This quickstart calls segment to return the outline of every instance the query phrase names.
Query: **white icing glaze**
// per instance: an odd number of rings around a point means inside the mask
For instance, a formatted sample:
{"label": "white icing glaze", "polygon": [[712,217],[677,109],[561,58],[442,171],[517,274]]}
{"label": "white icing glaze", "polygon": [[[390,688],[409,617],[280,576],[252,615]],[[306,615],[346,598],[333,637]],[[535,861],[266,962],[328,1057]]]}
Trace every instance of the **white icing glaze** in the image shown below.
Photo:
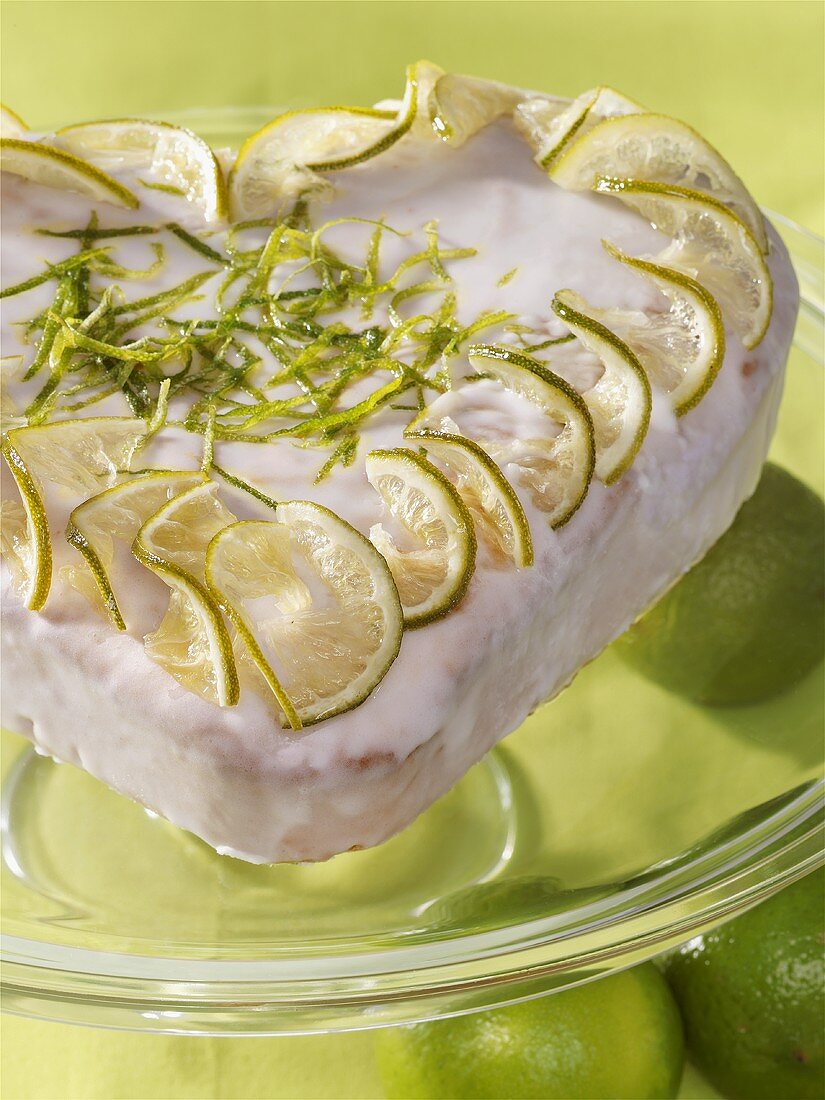
{"label": "white icing glaze", "polygon": [[[542,701],[560,690],[719,537],[754,486],[771,436],[797,304],[795,280],[783,247],[773,234],[774,318],[764,342],[750,354],[729,334],[727,359],[708,397],[677,423],[663,395],[656,395],[650,432],[630,472],[611,490],[595,482],[581,510],[563,530],[554,533],[522,492],[536,546],[536,567],[521,571],[498,568],[482,554],[466,600],[445,620],[405,635],[400,655],[373,695],[357,709],[297,734],[279,730],[266,701],[247,691],[236,708],[220,710],[186,691],[144,655],[141,634],[158,624],[168,590],[123,552],[117,575],[128,579],[130,632],[118,634],[58,578],[59,565],[79,560],[61,537],[71,502],[51,493],[48,501],[56,551],[54,592],[42,615],[26,612],[9,592],[4,569],[3,723],[30,736],[40,750],[78,765],[225,852],[258,862],[322,859],[345,849],[378,843],[407,824]],[[555,289],[571,286],[597,306],[656,307],[656,292],[601,250],[603,236],[634,254],[658,251],[663,238],[614,199],[564,193],[546,180],[507,123],[491,126],[460,149],[402,141],[391,154],[336,176],[337,197],[315,217],[383,217],[410,238],[385,237],[381,260],[388,268],[423,246],[422,224],[437,217],[442,245],[476,247],[479,256],[451,264],[463,323],[485,309],[510,309],[526,321],[551,324],[548,305]],[[282,442],[270,445],[217,443],[216,460],[279,499],[308,498],[330,506],[364,532],[381,517],[381,502],[366,481],[361,460],[316,486],[312,481],[324,454]],[[77,227],[87,222],[88,202],[4,176],[3,281],[4,287],[75,251],[75,244],[31,235],[30,226]],[[536,411],[487,381],[470,388],[479,418],[495,416],[504,434],[536,435]],[[151,446],[146,465],[196,467],[201,439],[169,429]],[[53,285],[3,302],[4,355],[15,353],[15,323],[50,303]],[[156,279],[136,284],[142,297],[204,267],[199,257],[170,243],[170,263]],[[147,190],[139,220],[175,218],[196,232],[197,214],[174,198]],[[371,446],[398,445],[407,416],[386,412],[365,430],[359,457]],[[145,238],[115,241],[114,256],[126,265],[143,266],[152,259]],[[343,225],[329,240],[355,260],[363,258],[364,228]],[[262,514],[237,492],[224,497],[239,516]],[[136,215],[101,207],[103,224],[128,224]],[[496,282],[513,267],[518,274],[503,288]],[[202,306],[189,305],[175,314],[195,317]],[[106,411],[126,413],[113,399]]]}

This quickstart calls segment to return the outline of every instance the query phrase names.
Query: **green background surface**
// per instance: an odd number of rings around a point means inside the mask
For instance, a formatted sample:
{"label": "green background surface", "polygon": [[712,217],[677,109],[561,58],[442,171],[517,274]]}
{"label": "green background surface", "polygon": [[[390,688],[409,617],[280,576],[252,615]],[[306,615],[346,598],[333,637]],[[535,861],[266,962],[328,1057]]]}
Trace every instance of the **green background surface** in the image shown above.
{"label": "green background surface", "polygon": [[[165,109],[233,104],[367,103],[401,92],[404,63],[424,56],[446,67],[570,96],[598,83],[609,83],[652,107],[688,120],[726,153],[759,201],[820,232],[823,228],[823,6],[818,2],[520,2],[508,0],[453,2],[222,2],[51,2],[47,0],[4,0],[2,7],[2,99],[37,128],[93,117],[137,114],[162,115]],[[380,1098],[370,1034],[280,1039],[196,1039],[113,1033],[6,1018],[3,1025],[2,1093],[6,1100],[61,1098],[144,1100],[151,1098]],[[681,1096],[697,1098],[716,1095],[688,1069]]]}

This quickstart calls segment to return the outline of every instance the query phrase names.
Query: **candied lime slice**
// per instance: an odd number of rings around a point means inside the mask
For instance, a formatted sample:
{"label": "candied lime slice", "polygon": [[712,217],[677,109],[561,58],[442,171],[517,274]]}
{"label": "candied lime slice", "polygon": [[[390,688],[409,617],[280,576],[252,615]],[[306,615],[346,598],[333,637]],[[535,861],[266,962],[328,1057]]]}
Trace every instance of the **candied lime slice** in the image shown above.
{"label": "candied lime slice", "polygon": [[456,147],[462,144],[475,133],[501,116],[510,113],[525,98],[525,94],[517,89],[497,82],[450,73],[445,73],[436,80],[429,97],[428,112],[432,128],[441,139]]}
{"label": "candied lime slice", "polygon": [[133,456],[147,437],[147,423],[139,418],[83,418],[33,426],[11,428],[2,445],[2,453],[17,486],[21,501],[3,501],[2,551],[14,574],[15,586],[27,608],[37,611],[44,606],[51,586],[52,556],[49,528],[43,496],[43,484],[53,483],[77,495],[85,496],[115,482],[120,473],[129,469]]}
{"label": "candied lime slice", "polygon": [[0,139],[0,168],[39,184],[80,193],[94,201],[102,201],[122,207],[133,209],[138,207],[139,203],[135,195],[120,183],[98,168],[64,150],[39,142],[4,137]]}
{"label": "candied lime slice", "polygon": [[[571,290],[560,290],[554,298],[553,309],[585,348],[599,359],[603,370],[597,381],[582,394],[591,414],[595,430],[596,452],[595,475],[607,485],[614,483],[627,471],[641,446],[648,429],[652,405],[652,396],[649,380],[638,358],[624,342],[595,318],[586,302]],[[571,345],[562,345],[556,352],[562,357]]]}
{"label": "candied lime slice", "polygon": [[148,172],[164,184],[180,189],[187,199],[200,207],[207,221],[224,221],[228,212],[227,189],[222,170],[210,146],[190,130],[167,123],[136,119],[112,119],[74,125],[59,130],[56,134],[71,152],[92,162],[104,169],[115,169],[122,166]]}
{"label": "candied lime slice", "polygon": [[[403,620],[398,593],[385,561],[367,539],[332,511],[305,500],[278,504],[276,521],[246,521],[226,527],[214,537],[207,551],[206,578],[211,591],[224,609],[294,729],[322,720],[356,707],[367,698],[383,678],[400,650]],[[296,572],[294,557],[307,565],[323,592],[317,598]]]}
{"label": "candied lime slice", "polygon": [[747,226],[722,203],[708,195],[691,189],[651,182],[602,178],[594,185],[597,192],[614,195],[637,211],[663,233],[673,239],[671,244],[654,259],[658,265],[675,268],[696,279],[707,288],[720,305],[723,315],[748,350],[761,342],[769,324],[772,310],[772,279],[758,243]]}
{"label": "candied lime slice", "polygon": [[414,429],[404,433],[407,438],[422,445],[430,456],[435,458],[448,468],[455,479],[456,488],[473,516],[477,531],[482,534],[487,544],[519,567],[527,567],[533,564],[533,545],[528,521],[517,495],[499,467],[479,444],[463,436],[444,432]]}
{"label": "candied lime slice", "polygon": [[536,162],[545,169],[549,168],[571,141],[606,118],[644,112],[641,105],[609,87],[601,86],[585,92],[572,101],[554,99],[537,96],[529,98],[517,106],[514,115],[514,123],[533,149]]}
{"label": "candied lime slice", "polygon": [[403,550],[379,522],[370,529],[370,539],[387,561],[401,599],[406,628],[420,627],[448,614],[465,595],[475,567],[476,541],[471,515],[462,498],[442,473],[417,452],[399,449],[371,451],[366,457],[365,469],[368,480],[381,497],[390,513],[415,543],[413,549]]}
{"label": "candied lime slice", "polygon": [[670,309],[653,312],[623,310],[616,308],[598,309],[580,304],[575,308],[585,308],[589,315],[619,336],[637,356],[651,381],[669,395],[675,414],[681,416],[696,405],[709,390],[724,361],[725,335],[721,311],[715,299],[700,283],[679,271],[626,255],[608,242],[603,244],[610,255],[636,272],[660,291],[670,303]]}
{"label": "candied lime slice", "polygon": [[3,500],[0,515],[0,548],[10,567],[15,589],[26,608],[35,612],[44,606],[50,589],[52,570],[52,554],[48,521],[40,492],[24,461],[10,440],[5,438],[0,448],[18,489],[20,501]]}
{"label": "candied lime slice", "polygon": [[494,379],[510,391],[530,401],[545,415],[557,433],[540,438],[520,439],[509,445],[491,447],[497,460],[513,462],[521,468],[521,480],[530,490],[533,503],[545,514],[551,527],[558,528],[567,523],[581,505],[587,493],[594,470],[595,460],[594,425],[588,408],[581,396],[564,380],[532,357],[511,347],[479,344],[468,348],[469,361],[476,372]]}
{"label": "candied lime slice", "polygon": [[237,220],[273,215],[285,202],[310,192],[322,191],[329,186],[308,163],[313,162],[359,157],[385,140],[395,127],[395,115],[390,111],[340,107],[298,109],[284,113],[255,133],[242,144],[230,174],[230,204],[233,218]]}
{"label": "candied lime slice", "polygon": [[136,476],[89,498],[72,511],[66,530],[66,540],[84,556],[88,570],[72,576],[72,583],[87,592],[86,578],[91,578],[109,616],[117,629],[126,630],[126,625],[114,592],[110,577],[114,555],[114,540],[133,542],[141,526],[169,500],[206,480],[205,474],[189,471],[152,471]]}
{"label": "candied lime slice", "polygon": [[216,484],[208,481],[172,498],[142,525],[132,545],[134,556],[171,588],[169,607],[160,626],[143,640],[147,654],[189,690],[220,706],[234,706],[239,699],[239,684],[231,639],[219,606],[204,581],[205,552],[212,537],[236,518],[218,499]]}
{"label": "candied lime slice", "polygon": [[21,117],[14,111],[4,104],[0,104],[0,137],[7,138],[16,138],[21,137],[28,132],[28,127]]}
{"label": "candied lime slice", "polygon": [[665,115],[645,113],[604,119],[591,129],[575,136],[548,171],[551,179],[566,190],[590,190],[600,178],[624,179],[690,187],[709,192],[718,200],[731,208],[748,227],[764,253],[768,246],[764,218],[743,183],[725,159],[699,134],[688,125]]}
{"label": "candied lime slice", "polygon": [[282,114],[247,139],[241,147],[230,175],[230,200],[233,218],[240,219],[272,215],[286,202],[307,193],[329,189],[320,173],[352,167],[383,153],[413,128],[421,129],[420,115],[429,100],[431,89],[443,71],[424,60],[408,67],[404,97],[398,109],[387,111],[367,108],[335,107],[299,109]]}

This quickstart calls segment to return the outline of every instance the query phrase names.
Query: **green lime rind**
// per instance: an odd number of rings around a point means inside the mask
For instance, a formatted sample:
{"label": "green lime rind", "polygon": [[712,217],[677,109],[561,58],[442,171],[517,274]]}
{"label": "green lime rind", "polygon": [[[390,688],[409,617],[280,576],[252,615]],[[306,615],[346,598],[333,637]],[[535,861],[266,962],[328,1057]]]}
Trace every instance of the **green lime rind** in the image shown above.
{"label": "green lime rind", "polygon": [[505,511],[513,533],[513,560],[518,567],[525,568],[534,564],[534,552],[529,522],[516,492],[498,465],[478,443],[464,436],[425,429],[408,429],[404,434],[407,439],[420,441],[424,448],[451,468],[458,469],[451,462],[451,454],[457,451],[466,459],[470,460],[484,478],[490,482],[499,501]]}
{"label": "green lime rind", "polygon": [[101,561],[99,556],[82,531],[69,519],[66,530],[66,540],[82,554],[102,597],[104,606],[111,620],[117,629],[121,631],[126,631],[126,623],[120,610],[106,570]]}
{"label": "green lime rind", "polygon": [[[419,453],[405,448],[370,451],[366,457],[366,476],[397,520],[415,536],[419,534],[409,526],[376,482],[382,473],[392,474],[408,484],[411,478],[418,482],[417,489],[429,499],[442,521],[447,514],[455,525],[457,567],[447,577],[438,594],[432,593],[422,608],[420,603],[414,607],[404,607],[404,629],[416,629],[442,618],[451,612],[465,596],[475,569],[477,546],[474,525],[470,511],[456,489],[443,473]],[[398,579],[392,568],[392,562],[387,562],[397,585]]]}
{"label": "green lime rind", "polygon": [[[734,252],[746,261],[747,271],[733,295],[724,284],[724,271],[731,272],[728,264],[703,262],[704,256],[692,255],[691,269],[698,268],[697,277],[717,299],[724,312],[730,312],[729,321],[747,350],[751,350],[761,342],[770,323],[773,305],[773,282],[762,251],[751,230],[739,216],[716,198],[703,192],[676,185],[657,182],[607,178],[598,178],[593,188],[596,193],[614,195],[652,222],[657,229],[674,239],[674,245],[682,247],[693,239],[693,234],[682,232],[680,214],[687,210],[712,217]],[[752,307],[745,298],[755,288],[761,288],[756,306]],[[673,263],[672,249],[664,251]],[[650,211],[650,203],[656,203],[656,210]]]}
{"label": "green lime rind", "polygon": [[679,270],[627,255],[609,242],[603,241],[603,246],[611,257],[646,277],[661,289],[663,284],[677,287],[689,296],[693,296],[704,310],[714,334],[714,342],[702,372],[695,378],[692,385],[686,387],[680,386],[671,393],[674,414],[679,418],[698,404],[710,389],[724,362],[726,347],[724,324],[720,307],[713,295],[700,282]]}
{"label": "green lime rind", "polygon": [[28,580],[25,604],[28,610],[39,611],[45,604],[50,590],[52,574],[52,551],[48,520],[40,491],[25,462],[8,435],[0,445],[0,451],[18,488],[25,513],[29,537],[32,541],[35,566],[33,574]]}
{"label": "green lime rind", "polygon": [[[647,375],[634,352],[607,327],[570,305],[566,297],[569,292],[562,290],[557,293],[552,304],[553,310],[587,348],[600,358],[607,371],[615,372],[617,365],[629,390],[634,388],[637,406],[635,418],[628,421],[619,438],[605,448],[599,449],[597,435],[596,476],[607,486],[615,484],[631,466],[642,445],[648,431],[652,409],[652,392]],[[601,378],[593,388],[582,395],[585,402],[593,409],[593,396],[601,382]]]}
{"label": "green lime rind", "polygon": [[51,165],[53,171],[59,171],[76,185],[72,188],[94,199],[108,201],[118,206],[136,210],[140,201],[131,191],[103,171],[70,153],[47,144],[14,138],[1,138],[0,143],[0,165],[2,169],[36,182],[44,182],[43,176]]}
{"label": "green lime rind", "polygon": [[[596,466],[595,428],[590,411],[584,399],[569,383],[530,355],[509,346],[477,344],[466,349],[470,363],[477,373],[491,375],[507,388],[526,397],[572,434],[574,448],[579,459],[576,471],[577,484],[566,494],[566,498],[548,518],[551,529],[558,529],[564,526],[580,508],[588,492]],[[519,383],[519,376],[501,368],[500,363],[524,373],[527,378],[536,381],[527,387]]]}

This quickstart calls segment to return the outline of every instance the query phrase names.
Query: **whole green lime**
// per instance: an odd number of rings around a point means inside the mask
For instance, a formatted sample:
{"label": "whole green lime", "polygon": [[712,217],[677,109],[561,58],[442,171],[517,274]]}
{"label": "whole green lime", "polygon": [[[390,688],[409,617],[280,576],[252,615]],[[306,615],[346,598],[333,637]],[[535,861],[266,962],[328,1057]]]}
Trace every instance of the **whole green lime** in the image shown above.
{"label": "whole green lime", "polygon": [[735,1100],[821,1100],[825,1078],[825,965],[823,959],[825,876],[817,871],[746,914],[684,946],[667,960],[666,973],[681,1008],[690,1056],[718,1090]]}
{"label": "whole green lime", "polygon": [[775,465],[767,464],[754,495],[743,505],[733,524],[703,559],[667,595],[617,642],[616,649],[629,663],[652,680],[695,701],[715,705],[744,705],[781,693],[803,677],[822,659],[825,644],[825,508],[821,499],[793,476]]}
{"label": "whole green lime", "polygon": [[683,1068],[683,1036],[678,1012],[665,980],[651,963],[577,988],[505,1008],[387,1030],[379,1034],[377,1045],[378,1064],[389,1100],[456,1100],[470,1098],[566,1100],[607,1098],[611,1100],[676,1097]]}

